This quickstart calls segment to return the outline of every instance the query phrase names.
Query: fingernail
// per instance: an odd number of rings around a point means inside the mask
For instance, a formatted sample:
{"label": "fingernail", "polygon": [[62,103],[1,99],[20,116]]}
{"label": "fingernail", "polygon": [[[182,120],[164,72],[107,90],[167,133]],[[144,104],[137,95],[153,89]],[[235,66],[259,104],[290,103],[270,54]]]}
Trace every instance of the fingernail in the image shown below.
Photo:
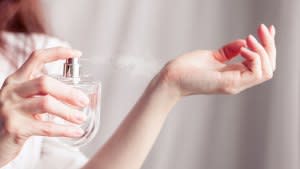
{"label": "fingernail", "polygon": [[73,49],[73,55],[76,57],[80,57],[82,54],[82,52],[78,50]]}
{"label": "fingernail", "polygon": [[84,133],[84,131],[80,128],[74,128],[72,132],[72,136],[77,137],[81,137]]}
{"label": "fingernail", "polygon": [[272,29],[274,33],[274,37],[276,34],[276,29],[274,25],[271,25],[271,29]]}
{"label": "fingernail", "polygon": [[265,24],[262,24],[262,27],[263,31],[268,31],[268,29]]}
{"label": "fingernail", "polygon": [[87,118],[85,114],[81,113],[75,113],[74,115],[76,120],[79,122],[84,122],[86,119]]}
{"label": "fingernail", "polygon": [[89,104],[89,99],[84,93],[80,93],[80,95],[79,93],[77,99],[79,100],[77,100],[80,105],[81,106],[85,106]]}
{"label": "fingernail", "polygon": [[262,23],[261,22],[260,27],[264,27],[264,24]]}
{"label": "fingernail", "polygon": [[254,39],[254,36],[251,34],[250,35],[249,33],[248,38],[252,40]]}

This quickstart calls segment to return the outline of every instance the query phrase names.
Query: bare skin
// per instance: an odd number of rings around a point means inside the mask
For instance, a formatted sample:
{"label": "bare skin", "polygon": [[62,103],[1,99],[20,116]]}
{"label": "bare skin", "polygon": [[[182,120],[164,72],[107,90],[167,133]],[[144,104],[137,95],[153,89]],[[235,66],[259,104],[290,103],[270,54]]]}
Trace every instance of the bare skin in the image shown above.
{"label": "bare skin", "polygon": [[[180,56],[168,62],[152,80],[140,98],[116,131],[106,143],[84,167],[84,169],[140,169],[160,131],[169,112],[182,97],[198,94],[236,94],[246,89],[259,84],[272,78],[276,63],[275,30],[273,26],[268,28],[264,25],[260,25],[258,32],[259,42],[251,35],[244,40],[240,39],[226,45],[218,50],[210,51],[197,51]],[[60,136],[77,137],[83,134],[80,130],[66,126],[60,126],[56,124],[42,121],[38,118],[41,113],[48,112],[77,124],[85,120],[80,114],[76,110],[66,107],[61,103],[67,103],[81,107],[89,102],[83,93],[46,76],[36,78],[35,73],[39,71],[45,63],[60,59],[64,59],[70,56],[78,57],[81,53],[72,49],[54,48],[34,52],[24,65],[7,79],[0,92],[0,116],[3,121],[0,142],[0,167],[15,158],[26,140],[33,135],[55,137]],[[228,61],[240,54],[245,60],[241,63],[227,65]],[[57,91],[58,88],[66,89]],[[38,95],[42,97],[32,97]]]}

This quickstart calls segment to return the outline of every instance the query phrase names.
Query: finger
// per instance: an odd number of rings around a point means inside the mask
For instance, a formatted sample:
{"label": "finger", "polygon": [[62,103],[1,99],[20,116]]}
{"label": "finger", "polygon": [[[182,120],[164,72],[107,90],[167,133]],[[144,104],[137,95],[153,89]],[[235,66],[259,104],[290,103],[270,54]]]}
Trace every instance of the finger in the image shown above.
{"label": "finger", "polygon": [[274,26],[275,25],[272,25],[269,27],[270,33],[271,34],[273,38],[273,42],[274,48],[273,47],[274,51],[274,55],[272,57],[272,62],[274,66],[273,68],[273,72],[276,68],[276,54],[277,56],[276,51],[276,46],[275,42],[276,30]]}
{"label": "finger", "polygon": [[89,98],[80,90],[72,87],[57,80],[47,76],[41,76],[41,77],[28,81],[25,82],[21,84],[18,84],[15,90],[20,96],[25,98],[34,96],[35,95],[46,95],[48,94],[66,103],[76,106],[84,107],[84,106],[88,105],[89,101]]}
{"label": "finger", "polygon": [[274,25],[271,25],[269,28],[269,30],[273,38],[275,38],[276,32]]}
{"label": "finger", "polygon": [[242,39],[241,39],[234,41],[224,46],[218,50],[214,52],[214,55],[217,60],[221,62],[226,62],[232,59],[232,58],[236,56],[240,53],[240,49],[243,47],[246,47],[246,41]]}
{"label": "finger", "polygon": [[276,49],[275,48],[274,39],[269,31],[269,29],[263,24],[262,23],[258,29],[258,35],[262,44],[265,49],[265,50],[269,56],[270,61],[272,68],[273,70],[275,66],[275,53]]}
{"label": "finger", "polygon": [[31,125],[32,131],[32,135],[42,136],[55,137],[71,137],[75,138],[80,137],[84,134],[84,132],[81,128],[72,126],[61,125],[46,121],[47,122],[34,120]]}
{"label": "finger", "polygon": [[257,31],[258,35],[260,39],[261,43],[265,49],[268,54],[270,55],[272,54],[272,50],[274,47],[273,42],[273,38],[267,27],[263,24],[261,24]]}
{"label": "finger", "polygon": [[[241,47],[241,56],[246,60],[242,63],[249,69],[244,71],[241,68],[239,71],[235,71],[236,75],[236,79],[238,79],[236,83],[237,84],[236,87],[229,89],[225,90],[227,94],[228,93],[234,94],[236,93],[244,90],[261,82],[262,76],[261,60],[259,55],[255,52],[243,47],[242,49]],[[227,74],[227,78],[232,78],[232,75],[234,71],[230,72],[226,72]]]}
{"label": "finger", "polygon": [[33,71],[41,71],[44,64],[55,61],[61,59],[65,59],[75,57],[79,57],[81,54],[81,52],[77,50],[72,49],[68,48],[56,47],[55,48],[51,48],[39,50],[34,51],[21,67],[13,74],[14,78],[21,80],[24,80],[29,79]]}
{"label": "finger", "polygon": [[77,124],[81,124],[86,118],[86,116],[80,111],[64,104],[60,102],[54,98],[48,95],[44,96],[29,98],[25,100],[21,103],[19,104],[18,109],[21,111],[34,116],[38,114],[44,113],[48,113],[62,118],[66,120]]}
{"label": "finger", "polygon": [[261,44],[255,39],[253,35],[249,35],[246,41],[247,41],[247,45],[249,48],[250,49],[259,54],[261,62],[262,67],[262,71],[263,75],[268,76],[266,77],[271,77],[273,72],[269,57],[267,53]]}
{"label": "finger", "polygon": [[241,56],[247,60],[244,62],[251,72],[252,71],[257,76],[261,77],[262,75],[261,67],[261,63],[260,56],[256,53],[246,48],[242,48],[241,51]]}

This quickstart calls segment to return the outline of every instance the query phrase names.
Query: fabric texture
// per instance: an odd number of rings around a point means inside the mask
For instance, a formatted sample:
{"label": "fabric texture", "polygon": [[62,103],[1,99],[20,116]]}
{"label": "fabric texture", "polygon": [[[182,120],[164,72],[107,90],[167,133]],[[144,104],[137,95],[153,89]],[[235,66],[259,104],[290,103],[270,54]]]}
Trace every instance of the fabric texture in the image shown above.
{"label": "fabric texture", "polygon": [[[75,151],[68,148],[58,143],[55,139],[51,138],[41,137],[35,136],[28,139],[22,149],[18,156],[12,161],[0,169],[78,169],[82,167],[88,160],[86,156],[79,151]],[[14,34],[6,32],[3,35],[3,36],[7,43],[9,48],[7,53],[12,53],[6,56],[3,54],[0,55],[0,84],[1,86],[7,76],[15,71],[19,67],[23,64],[34,48],[35,49],[39,49],[55,47],[60,46],[65,47],[69,47],[69,44],[60,40],[56,38],[51,37],[39,34],[34,34],[29,37],[22,34]],[[61,74],[63,69],[62,61],[57,61],[46,65],[46,69],[49,74]],[[30,46],[27,42],[30,41]]]}

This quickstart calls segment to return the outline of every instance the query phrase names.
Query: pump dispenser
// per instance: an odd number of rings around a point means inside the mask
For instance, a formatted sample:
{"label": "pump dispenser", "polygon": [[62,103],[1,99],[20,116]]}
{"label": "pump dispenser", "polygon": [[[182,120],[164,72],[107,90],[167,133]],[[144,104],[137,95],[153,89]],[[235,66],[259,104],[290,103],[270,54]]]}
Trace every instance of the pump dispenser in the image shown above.
{"label": "pump dispenser", "polygon": [[66,78],[72,78],[79,82],[80,80],[80,68],[79,59],[77,58],[68,58],[64,64],[63,76]]}

